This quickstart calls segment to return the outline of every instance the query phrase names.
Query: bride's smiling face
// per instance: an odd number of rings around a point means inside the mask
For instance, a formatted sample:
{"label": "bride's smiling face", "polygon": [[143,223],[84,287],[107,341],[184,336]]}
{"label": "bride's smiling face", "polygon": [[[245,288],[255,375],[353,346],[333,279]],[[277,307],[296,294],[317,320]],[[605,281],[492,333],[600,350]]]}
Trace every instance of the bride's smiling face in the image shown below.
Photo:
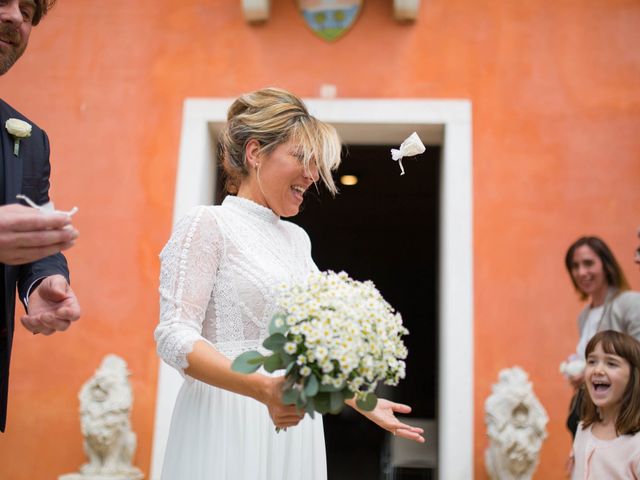
{"label": "bride's smiling face", "polygon": [[266,155],[260,152],[258,142],[252,139],[247,145],[246,151],[247,165],[249,169],[249,176],[242,182],[238,194],[272,210],[276,214],[281,217],[291,217],[298,213],[306,192],[319,178],[317,167],[313,161],[306,172],[302,160],[302,153],[299,146],[290,141],[278,145],[270,154]]}

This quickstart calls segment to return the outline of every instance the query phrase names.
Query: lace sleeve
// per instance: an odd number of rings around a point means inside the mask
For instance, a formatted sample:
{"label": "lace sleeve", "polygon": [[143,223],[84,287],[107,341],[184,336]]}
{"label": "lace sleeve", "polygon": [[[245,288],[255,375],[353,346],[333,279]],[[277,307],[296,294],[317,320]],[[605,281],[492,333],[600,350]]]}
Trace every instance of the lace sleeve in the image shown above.
{"label": "lace sleeve", "polygon": [[177,224],[171,237],[160,254],[161,263],[160,276],[160,322],[155,331],[154,337],[157,343],[157,352],[163,360],[184,375],[184,369],[188,367],[187,355],[192,351],[194,343],[199,340],[206,341],[202,335],[202,325],[215,281],[220,256],[223,249],[223,241],[218,230],[213,213],[205,207],[198,207],[186,216]]}

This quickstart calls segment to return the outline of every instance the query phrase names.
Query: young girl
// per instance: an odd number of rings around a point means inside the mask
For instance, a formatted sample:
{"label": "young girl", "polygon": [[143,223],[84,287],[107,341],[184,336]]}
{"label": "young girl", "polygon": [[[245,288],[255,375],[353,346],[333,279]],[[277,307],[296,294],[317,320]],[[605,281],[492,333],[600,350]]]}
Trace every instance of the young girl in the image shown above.
{"label": "young girl", "polygon": [[606,330],[597,333],[589,342],[586,348],[586,356],[585,383],[587,395],[582,405],[581,420],[574,442],[573,451],[575,461],[572,480],[595,479],[640,479],[640,429],[640,343],[629,335],[611,330]]}

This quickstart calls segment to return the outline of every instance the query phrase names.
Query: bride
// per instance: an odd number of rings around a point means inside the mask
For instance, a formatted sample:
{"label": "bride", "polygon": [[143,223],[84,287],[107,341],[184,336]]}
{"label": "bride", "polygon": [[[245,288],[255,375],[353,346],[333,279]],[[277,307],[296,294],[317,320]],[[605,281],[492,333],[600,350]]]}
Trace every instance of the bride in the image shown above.
{"label": "bride", "polygon": [[[267,335],[267,326],[275,310],[274,288],[283,282],[302,281],[317,268],[312,261],[310,239],[301,228],[281,218],[297,215],[307,189],[320,180],[333,193],[337,192],[330,172],[340,164],[340,142],[334,128],[312,117],[301,100],[286,91],[270,88],[242,95],[229,108],[227,125],[220,138],[229,194],[220,206],[199,206],[179,222],[161,254],[160,297],[160,322],[155,332],[158,353],[164,361],[178,370],[185,378],[174,409],[162,474],[163,480],[300,480],[324,480],[327,476],[322,416],[305,417],[292,406],[284,405],[280,397],[284,376],[261,373],[246,375],[231,371],[231,360],[247,350],[256,350]],[[384,429],[405,438],[423,443],[422,430],[397,420],[395,413],[409,413],[411,407],[381,399],[373,412],[360,412]],[[287,429],[276,434],[275,427]]]}

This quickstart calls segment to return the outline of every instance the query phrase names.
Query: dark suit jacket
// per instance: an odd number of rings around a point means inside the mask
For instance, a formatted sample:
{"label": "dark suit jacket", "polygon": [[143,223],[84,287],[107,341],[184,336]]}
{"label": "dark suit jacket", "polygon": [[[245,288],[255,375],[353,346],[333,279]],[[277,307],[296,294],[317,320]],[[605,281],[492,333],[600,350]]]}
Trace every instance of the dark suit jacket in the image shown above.
{"label": "dark suit jacket", "polygon": [[[17,203],[16,194],[23,193],[40,205],[49,201],[49,177],[50,173],[49,152],[49,143],[45,132],[0,99],[0,143],[1,150],[0,163],[3,173],[0,178],[4,177],[4,204]],[[0,264],[0,274],[3,280],[3,288],[0,294],[0,431],[4,431],[6,420],[9,368],[14,327],[16,285],[22,302],[29,288],[37,279],[56,274],[62,274],[69,280],[67,264],[63,254],[57,254],[32,263],[16,266]],[[21,139],[18,157],[13,154],[14,140],[6,130],[5,123],[10,118],[16,118],[26,121],[32,125],[31,137]]]}

